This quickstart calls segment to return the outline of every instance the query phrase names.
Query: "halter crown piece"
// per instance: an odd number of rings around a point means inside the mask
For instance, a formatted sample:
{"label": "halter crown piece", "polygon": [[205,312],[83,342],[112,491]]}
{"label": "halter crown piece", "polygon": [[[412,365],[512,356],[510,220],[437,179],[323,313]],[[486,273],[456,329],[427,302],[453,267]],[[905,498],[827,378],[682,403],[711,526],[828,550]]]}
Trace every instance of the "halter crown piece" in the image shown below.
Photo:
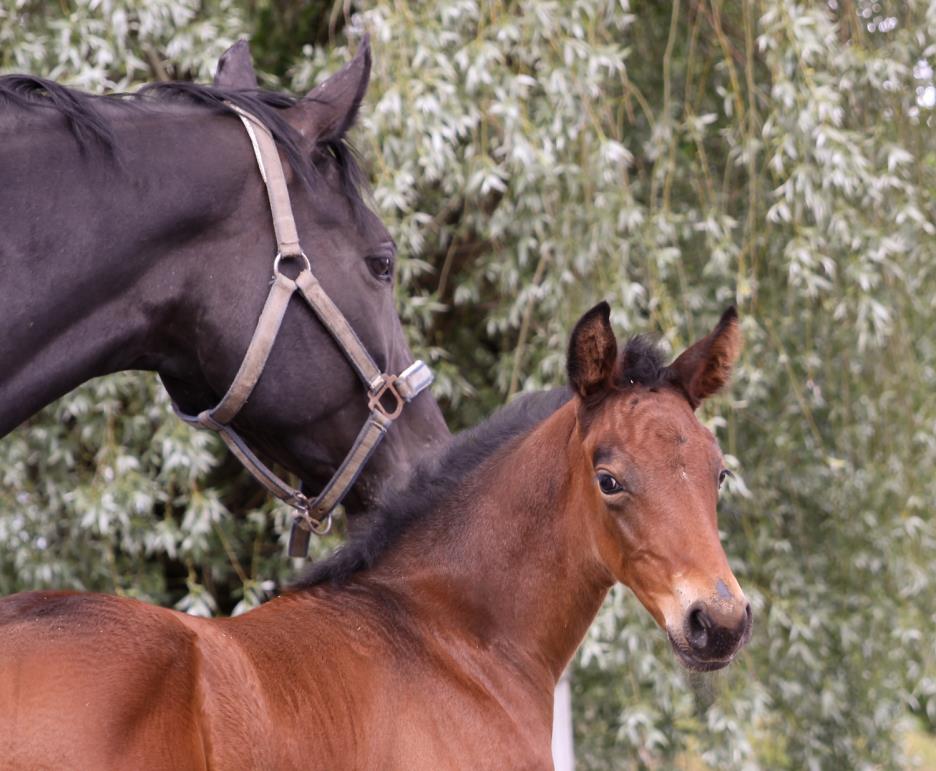
{"label": "halter crown piece", "polygon": [[[279,153],[269,129],[253,115],[228,102],[240,118],[249,136],[268,194],[277,244],[272,285],[240,367],[226,394],[214,408],[192,415],[184,413],[173,402],[173,409],[180,418],[194,427],[216,431],[248,471],[272,494],[296,510],[289,541],[289,556],[303,558],[307,556],[311,533],[322,535],[330,530],[334,510],[352,486],[391,425],[400,415],[405,405],[431,384],[433,376],[428,366],[418,359],[396,375],[381,372],[344,316],[328,296],[312,272],[309,260],[300,245]],[[341,349],[367,388],[369,416],[340,467],[318,495],[312,499],[280,478],[261,462],[230,424],[245,404],[262,374],[290,300],[297,289]],[[297,261],[301,269],[293,280],[280,270],[282,261]]]}

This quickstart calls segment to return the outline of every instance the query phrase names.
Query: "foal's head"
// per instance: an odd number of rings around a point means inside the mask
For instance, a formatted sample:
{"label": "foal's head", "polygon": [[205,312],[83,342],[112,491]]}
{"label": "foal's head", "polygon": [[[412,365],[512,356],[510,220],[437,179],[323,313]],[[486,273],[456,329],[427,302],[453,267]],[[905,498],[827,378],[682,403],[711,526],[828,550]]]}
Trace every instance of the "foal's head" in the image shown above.
{"label": "foal's head", "polygon": [[630,587],[666,633],[680,661],[691,670],[713,670],[726,666],[751,635],[751,608],[729,567],[719,539],[716,515],[719,488],[728,472],[715,438],[699,421],[694,412],[701,402],[725,385],[742,345],[735,309],[727,310],[713,331],[690,347],[668,366],[663,366],[657,351],[640,338],[631,341],[620,354],[609,320],[610,308],[603,302],[584,315],[571,336],[568,365],[570,384],[579,397],[577,423],[592,481],[582,503],[592,515],[587,518],[598,557],[615,578]]}

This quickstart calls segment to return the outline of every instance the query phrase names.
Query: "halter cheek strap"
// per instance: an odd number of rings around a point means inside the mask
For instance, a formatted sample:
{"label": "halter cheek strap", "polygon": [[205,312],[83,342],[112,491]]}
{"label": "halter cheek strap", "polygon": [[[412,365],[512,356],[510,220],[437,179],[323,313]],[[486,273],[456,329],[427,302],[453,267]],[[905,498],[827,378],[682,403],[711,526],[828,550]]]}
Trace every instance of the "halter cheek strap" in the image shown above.
{"label": "halter cheek strap", "polygon": [[[324,534],[330,530],[334,509],[354,484],[369,459],[406,404],[429,386],[433,379],[431,371],[422,361],[416,360],[398,375],[381,372],[346,319],[324,290],[313,273],[307,256],[301,249],[279,152],[270,131],[254,116],[229,103],[243,122],[253,147],[259,169],[267,189],[278,250],[273,263],[273,281],[255,330],[239,369],[223,398],[215,407],[193,415],[185,414],[173,403],[173,409],[180,418],[194,427],[217,431],[232,452],[255,478],[272,494],[297,510],[288,543],[290,557],[306,557],[311,533]],[[305,301],[345,354],[367,389],[369,416],[341,465],[319,494],[311,499],[284,481],[261,462],[230,424],[246,403],[263,372],[291,298],[297,291]],[[283,260],[299,261],[301,269],[294,280],[280,270]]]}

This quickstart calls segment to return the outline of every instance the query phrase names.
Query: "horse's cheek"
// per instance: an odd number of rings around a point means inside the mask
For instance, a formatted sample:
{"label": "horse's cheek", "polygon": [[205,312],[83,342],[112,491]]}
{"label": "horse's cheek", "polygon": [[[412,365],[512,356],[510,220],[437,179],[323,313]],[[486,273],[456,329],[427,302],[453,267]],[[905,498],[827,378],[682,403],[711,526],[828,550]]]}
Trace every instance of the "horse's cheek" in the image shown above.
{"label": "horse's cheek", "polygon": [[603,506],[602,510],[595,520],[595,545],[600,561],[611,574],[615,581],[629,584],[630,577],[627,570],[629,553],[633,535],[631,528],[622,515]]}

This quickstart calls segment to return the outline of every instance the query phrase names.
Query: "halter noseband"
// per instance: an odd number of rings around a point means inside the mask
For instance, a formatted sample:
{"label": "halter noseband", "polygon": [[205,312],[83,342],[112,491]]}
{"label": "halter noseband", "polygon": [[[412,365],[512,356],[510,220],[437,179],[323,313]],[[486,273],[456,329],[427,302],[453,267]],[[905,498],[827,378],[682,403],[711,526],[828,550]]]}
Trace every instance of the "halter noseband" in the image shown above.
{"label": "halter noseband", "polygon": [[[352,486],[390,426],[400,415],[405,405],[432,383],[432,372],[424,362],[416,360],[397,375],[381,372],[344,316],[328,296],[312,272],[308,258],[301,249],[279,153],[270,131],[256,117],[228,102],[241,119],[248,133],[268,193],[278,250],[273,263],[273,282],[241,365],[225,395],[215,407],[193,415],[183,413],[174,402],[173,409],[180,418],[193,427],[217,431],[228,447],[252,475],[272,494],[297,510],[289,539],[289,556],[305,558],[311,533],[322,535],[330,530],[334,509]],[[262,374],[290,300],[297,289],[341,349],[367,388],[369,416],[341,465],[319,494],[312,499],[280,478],[260,461],[230,424],[245,404]],[[299,261],[301,270],[293,280],[281,271],[282,261]],[[384,406],[388,399],[393,401],[391,406]]]}

